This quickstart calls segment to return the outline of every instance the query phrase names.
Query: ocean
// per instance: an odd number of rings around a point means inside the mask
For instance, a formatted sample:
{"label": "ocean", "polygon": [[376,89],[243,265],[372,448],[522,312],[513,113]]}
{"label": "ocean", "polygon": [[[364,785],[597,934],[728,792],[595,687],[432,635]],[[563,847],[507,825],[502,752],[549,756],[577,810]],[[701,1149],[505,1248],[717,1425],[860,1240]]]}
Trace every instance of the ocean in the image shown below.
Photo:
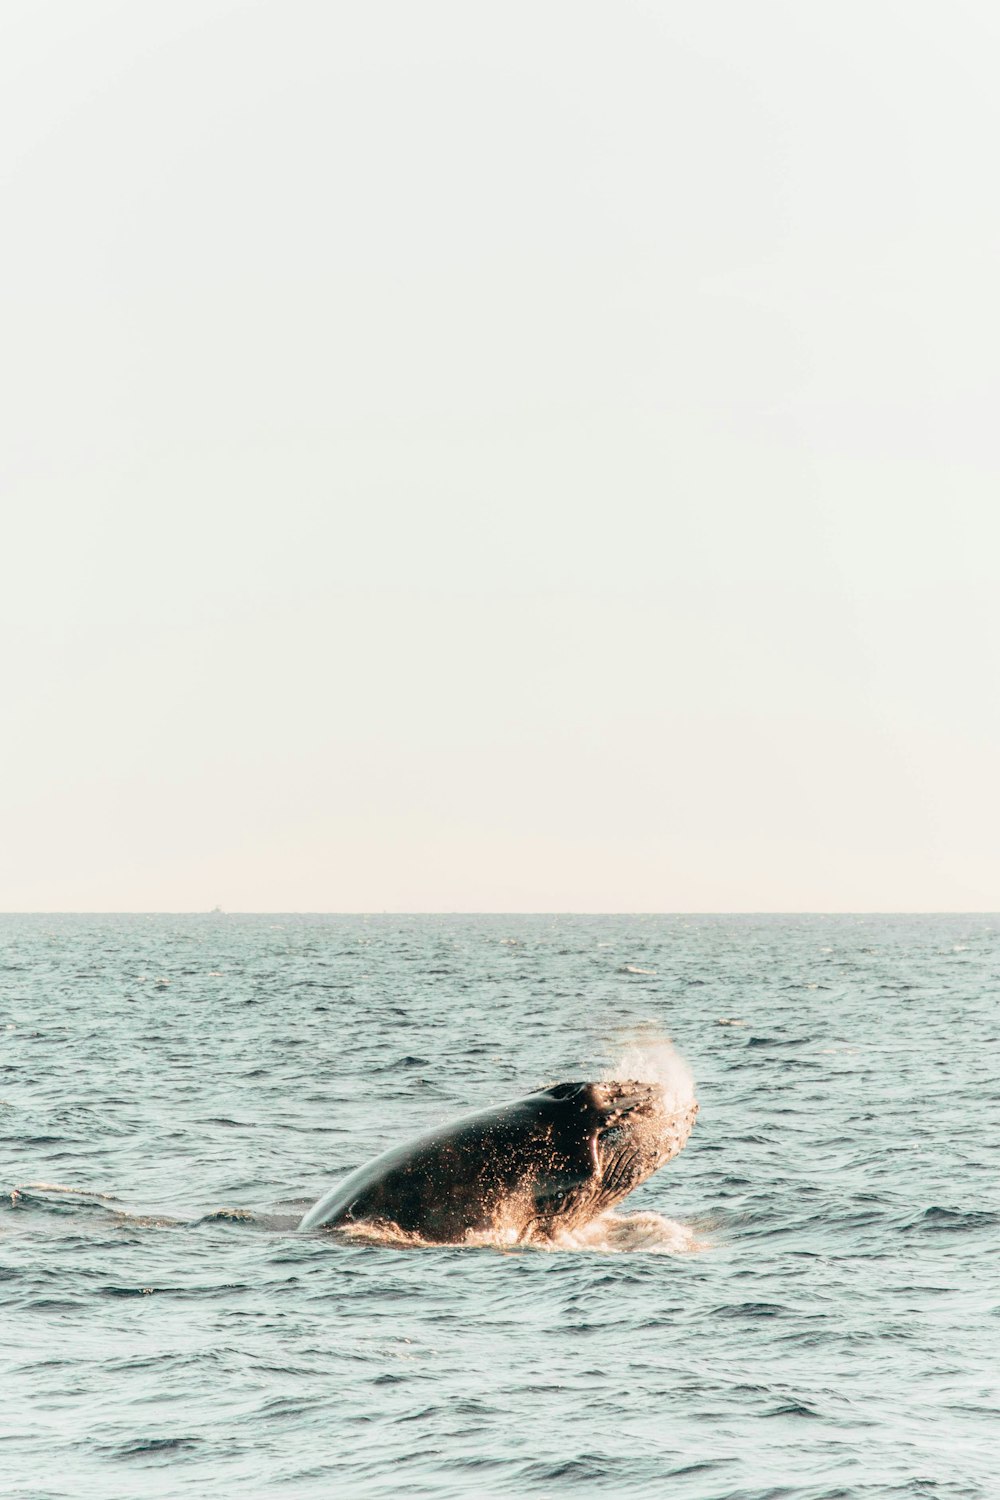
{"label": "ocean", "polygon": [[[137,1500],[141,1497],[629,1496],[693,1500],[997,1500],[1000,1483],[1000,918],[988,916],[239,916],[215,914],[0,917],[0,1493],[23,1500]],[[434,1124],[558,1079],[594,1077],[662,1051],[668,1036],[693,1072],[701,1112],[685,1150],[589,1232],[549,1246],[421,1246],[296,1233],[299,1215],[340,1176],[375,1153]]]}

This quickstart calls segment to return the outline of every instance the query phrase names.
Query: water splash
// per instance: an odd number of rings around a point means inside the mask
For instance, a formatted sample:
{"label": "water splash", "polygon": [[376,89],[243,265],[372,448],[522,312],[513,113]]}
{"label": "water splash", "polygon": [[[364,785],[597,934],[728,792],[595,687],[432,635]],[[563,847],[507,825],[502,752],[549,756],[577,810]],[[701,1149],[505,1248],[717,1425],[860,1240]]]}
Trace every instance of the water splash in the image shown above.
{"label": "water splash", "polygon": [[619,1045],[622,1049],[619,1060],[603,1075],[610,1080],[635,1080],[659,1085],[663,1092],[667,1112],[686,1115],[696,1103],[695,1083],[690,1066],[677,1050],[668,1036],[651,1027],[620,1038]]}
{"label": "water splash", "polygon": [[627,1214],[610,1211],[575,1229],[557,1229],[550,1235],[522,1235],[520,1227],[499,1223],[489,1230],[469,1231],[462,1240],[449,1243],[432,1242],[389,1223],[362,1222],[339,1225],[330,1237],[397,1248],[442,1250],[457,1249],[465,1250],[476,1249],[506,1252],[621,1254],[641,1252],[668,1255],[693,1254],[708,1248],[708,1241],[698,1235],[694,1228],[651,1211],[641,1211]]}
{"label": "water splash", "polygon": [[693,1254],[708,1248],[708,1242],[699,1236],[691,1226],[665,1217],[653,1211],[640,1211],[625,1214],[611,1211],[574,1230],[558,1232],[547,1243],[539,1243],[538,1248],[553,1251],[584,1251],[594,1253],[616,1254],[641,1252],[671,1255]]}

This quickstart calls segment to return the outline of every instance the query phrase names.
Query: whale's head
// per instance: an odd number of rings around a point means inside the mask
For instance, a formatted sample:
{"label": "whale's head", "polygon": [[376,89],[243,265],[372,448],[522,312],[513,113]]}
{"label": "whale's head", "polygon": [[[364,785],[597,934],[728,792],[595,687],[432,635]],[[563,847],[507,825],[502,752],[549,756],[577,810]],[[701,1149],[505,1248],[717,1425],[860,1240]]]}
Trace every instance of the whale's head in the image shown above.
{"label": "whale's head", "polygon": [[570,1227],[584,1223],[618,1203],[682,1149],[691,1133],[699,1107],[693,1099],[678,1105],[659,1083],[629,1080],[553,1084],[547,1093],[564,1105],[579,1111],[583,1139],[581,1156],[538,1179],[535,1195],[538,1218]]}
{"label": "whale's head", "polygon": [[699,1106],[693,1099],[677,1108],[660,1084],[634,1080],[620,1081],[616,1080],[593,1084],[594,1105],[601,1117],[594,1136],[600,1181],[599,1194],[601,1210],[613,1206],[683,1149],[692,1130]]}

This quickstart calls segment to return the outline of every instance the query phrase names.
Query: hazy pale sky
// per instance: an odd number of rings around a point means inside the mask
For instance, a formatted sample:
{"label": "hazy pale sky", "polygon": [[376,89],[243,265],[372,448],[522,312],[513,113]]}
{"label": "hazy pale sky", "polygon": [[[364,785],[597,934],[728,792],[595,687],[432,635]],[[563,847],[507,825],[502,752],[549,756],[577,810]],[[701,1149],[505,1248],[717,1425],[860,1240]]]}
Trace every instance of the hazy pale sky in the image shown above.
{"label": "hazy pale sky", "polygon": [[992,0],[511,1],[311,0],[0,0],[2,632],[0,910],[895,910],[1000,908],[1000,425],[998,421],[1000,12]]}

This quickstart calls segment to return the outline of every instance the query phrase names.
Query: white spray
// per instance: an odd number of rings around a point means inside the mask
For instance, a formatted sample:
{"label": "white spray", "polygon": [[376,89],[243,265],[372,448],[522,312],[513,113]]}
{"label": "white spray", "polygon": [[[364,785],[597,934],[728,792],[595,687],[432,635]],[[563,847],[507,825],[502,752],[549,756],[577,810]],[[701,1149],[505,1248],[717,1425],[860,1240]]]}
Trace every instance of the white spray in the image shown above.
{"label": "white spray", "polygon": [[606,1078],[617,1080],[633,1080],[659,1084],[663,1092],[665,1106],[669,1113],[686,1114],[696,1102],[695,1086],[691,1069],[668,1037],[649,1027],[621,1039],[619,1043],[623,1050],[617,1063],[605,1073]]}

